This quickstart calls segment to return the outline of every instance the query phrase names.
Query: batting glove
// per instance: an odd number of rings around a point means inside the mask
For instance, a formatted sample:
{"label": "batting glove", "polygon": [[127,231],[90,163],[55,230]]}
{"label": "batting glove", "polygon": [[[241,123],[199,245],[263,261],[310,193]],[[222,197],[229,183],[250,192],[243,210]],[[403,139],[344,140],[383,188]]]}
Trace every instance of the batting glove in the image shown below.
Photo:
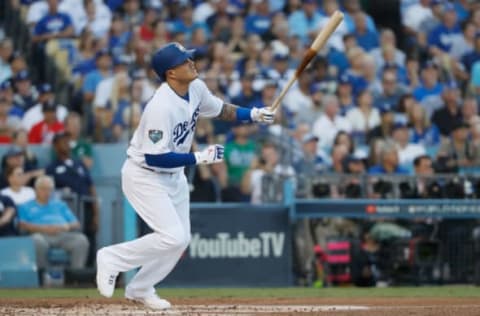
{"label": "batting glove", "polygon": [[210,164],[220,162],[223,160],[224,151],[224,147],[221,145],[216,144],[214,145],[210,145],[205,149],[199,152],[194,152],[195,157],[196,161],[196,164]]}
{"label": "batting glove", "polygon": [[257,108],[253,107],[250,113],[251,117],[251,118],[253,122],[258,122],[267,124],[271,124],[274,122],[274,118],[275,112],[271,111],[270,108]]}

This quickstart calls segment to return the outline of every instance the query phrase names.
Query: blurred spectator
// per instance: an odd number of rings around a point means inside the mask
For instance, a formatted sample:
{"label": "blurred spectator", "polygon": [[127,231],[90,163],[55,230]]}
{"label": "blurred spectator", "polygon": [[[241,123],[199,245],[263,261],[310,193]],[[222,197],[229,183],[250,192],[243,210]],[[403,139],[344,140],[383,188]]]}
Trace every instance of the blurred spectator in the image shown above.
{"label": "blurred spectator", "polygon": [[333,77],[329,71],[329,63],[327,59],[321,56],[317,56],[312,63],[311,71],[312,75],[312,80],[310,90],[315,92],[319,91],[323,93],[330,94],[334,94],[337,90],[338,84],[336,78]]}
{"label": "blurred spectator", "polygon": [[0,194],[0,237],[12,236],[17,235],[18,231],[16,225],[16,215],[17,211],[14,203],[11,198],[3,194]]}
{"label": "blurred spectator", "polygon": [[319,117],[314,123],[313,128],[313,134],[319,138],[320,146],[326,148],[330,148],[332,145],[335,137],[339,131],[344,131],[350,133],[352,129],[350,121],[343,117],[338,114],[339,110],[339,105],[338,98],[333,95],[327,95],[322,99],[324,114]]}
{"label": "blurred spectator", "polygon": [[[42,106],[45,103],[51,103],[55,102],[55,96],[52,89],[51,85],[47,83],[43,83],[37,87],[38,94],[37,103],[25,112],[22,118],[22,127],[28,131],[30,131],[32,127],[42,121],[44,117]],[[68,111],[66,107],[62,105],[57,105],[56,110],[57,121],[63,121],[68,113]]]}
{"label": "blurred spectator", "polygon": [[352,109],[347,112],[346,117],[350,123],[352,127],[352,131],[358,135],[362,136],[366,136],[369,131],[380,124],[380,117],[378,109],[373,107],[373,99],[371,93],[365,89],[359,93],[357,100],[358,103],[358,107]]}
{"label": "blurred spectator", "polygon": [[24,168],[25,183],[31,183],[37,177],[44,174],[44,169],[26,169],[30,167],[25,158],[25,152],[19,146],[13,146],[9,148],[2,158],[2,174],[0,180],[0,190],[8,186],[8,183],[6,174],[8,170],[18,167]]}
{"label": "blurred spectator", "polygon": [[396,145],[398,153],[399,164],[407,169],[411,167],[413,161],[417,156],[424,155],[426,151],[425,147],[421,144],[411,142],[410,139],[409,130],[407,125],[403,123],[396,123],[393,128],[392,135],[392,140]]}
{"label": "blurred spectator", "polygon": [[468,72],[471,72],[473,66],[476,62],[480,61],[480,31],[478,30],[477,30],[474,41],[474,49],[471,51],[463,55],[461,59],[462,63]]}
{"label": "blurred spectator", "polygon": [[54,178],[56,189],[67,196],[74,194],[79,198],[81,208],[83,208],[85,221],[84,227],[81,228],[88,238],[90,245],[90,250],[88,260],[89,265],[93,264],[96,247],[96,233],[98,229],[99,211],[95,186],[92,180],[88,169],[81,160],[72,158],[69,135],[66,133],[57,133],[53,140],[53,147],[55,152],[56,160],[47,166],[46,173]]}
{"label": "blurred spectator", "polygon": [[123,3],[123,18],[129,29],[133,28],[136,26],[140,25],[143,20],[144,16],[144,14],[142,10],[140,10],[140,0],[125,0]]}
{"label": "blurred spectator", "polygon": [[337,95],[339,99],[340,109],[340,115],[345,116],[347,112],[354,108],[355,108],[353,93],[352,85],[349,78],[347,74],[340,75],[338,82],[337,91]]}
{"label": "blurred spectator", "polygon": [[344,165],[343,162],[345,158],[349,155],[348,149],[345,145],[341,144],[337,144],[332,147],[331,152],[331,168],[330,170],[331,172],[343,174],[345,170],[343,169]]}
{"label": "blurred spectator", "polygon": [[363,11],[358,11],[353,15],[354,25],[354,29],[355,29],[353,33],[357,41],[358,45],[368,52],[378,47],[379,43],[378,42],[378,36],[376,32],[372,30],[368,29],[367,23],[367,16]]}
{"label": "blurred spectator", "polygon": [[[346,0],[348,1],[343,1],[343,8],[345,11],[345,22],[347,25],[350,31],[354,31],[355,29],[355,21],[354,21],[356,13],[362,12],[362,9],[359,0]],[[376,32],[375,24],[373,20],[370,16],[365,14],[366,24],[368,30],[371,31]]]}
{"label": "blurred spectator", "polygon": [[[87,28],[80,33],[79,39],[78,46],[76,46],[72,53],[71,62],[73,75],[76,76],[78,75],[79,79],[82,79],[84,75],[91,71],[95,69],[95,53],[96,49],[100,44],[99,40],[95,39],[91,31]],[[79,82],[82,80],[78,80]]]}
{"label": "blurred spectator", "polygon": [[457,38],[462,36],[461,30],[458,23],[458,19],[455,10],[454,5],[447,1],[444,5],[444,12],[442,17],[441,24],[434,28],[428,35],[428,43],[431,49],[439,49],[445,52],[449,53],[452,49],[452,45],[456,40]]}
{"label": "blurred spectator", "polygon": [[251,194],[251,203],[256,204],[262,203],[263,190],[262,183],[262,179],[265,175],[269,175],[283,178],[294,177],[295,172],[292,166],[280,164],[279,155],[278,150],[274,144],[270,143],[265,143],[262,147],[260,157],[257,159],[253,159],[250,168],[246,173],[242,181],[241,189],[244,194]]}
{"label": "blurred spectator", "polygon": [[[127,28],[125,23],[120,15],[114,15],[110,29],[109,37],[108,46],[113,55],[117,57],[126,54],[131,44],[132,32]],[[160,47],[159,44],[164,44],[167,42],[161,43],[158,42],[159,39],[157,34],[158,32],[158,23],[155,29],[155,36],[153,40],[154,44]],[[157,22],[162,24],[164,26],[166,25],[162,22]]]}
{"label": "blurred spectator", "polygon": [[451,126],[451,133],[449,138],[444,139],[438,151],[436,164],[437,172],[442,172],[446,173],[450,172],[455,173],[459,171],[459,168],[480,166],[480,147],[476,144],[468,140],[469,132],[469,124],[459,121],[455,121]]}
{"label": "blurred spectator", "polygon": [[232,103],[249,107],[253,107],[254,105],[259,103],[260,97],[259,93],[253,89],[253,82],[255,79],[255,73],[244,74],[240,81],[241,83],[241,88],[239,89],[239,93],[231,99]]}
{"label": "blurred spectator", "polygon": [[256,143],[250,138],[251,132],[251,126],[240,123],[240,124],[235,125],[232,129],[234,139],[225,143],[224,160],[227,167],[229,191],[236,190],[238,195],[240,188],[241,182],[245,174],[249,168],[256,154]]}
{"label": "blurred spectator", "polygon": [[435,110],[439,108],[442,102],[441,99],[442,91],[444,90],[444,86],[439,82],[438,73],[438,66],[432,61],[427,61],[423,66],[421,73],[421,85],[414,89],[412,93],[416,100],[420,102],[427,112],[428,117],[430,118]]}
{"label": "blurred spectator", "polygon": [[[139,39],[143,41],[148,42],[152,41],[154,38],[154,29],[155,23],[158,19],[158,13],[156,9],[152,7],[147,7],[144,11],[144,18],[142,23],[136,30],[136,34],[135,34]],[[175,28],[175,25],[171,26]],[[175,23],[170,23],[173,24]]]}
{"label": "blurred spectator", "polygon": [[403,95],[407,92],[405,87],[398,81],[397,75],[395,70],[388,68],[383,71],[382,75],[381,88],[380,94],[374,95],[374,105],[378,107],[386,103],[395,106],[398,104],[401,97]]}
{"label": "blurred spectator", "polygon": [[9,60],[12,72],[12,79],[14,79],[16,75],[20,72],[24,70],[27,70],[27,64],[26,57],[19,51],[15,51],[12,55]]}
{"label": "blurred spectator", "polygon": [[96,69],[89,72],[85,76],[82,88],[83,96],[83,100],[89,104],[89,103],[93,101],[96,89],[98,84],[104,79],[108,78],[111,74],[112,59],[109,50],[103,49],[96,53],[95,57],[96,63]]}
{"label": "blurred spectator", "polygon": [[10,143],[12,134],[20,125],[20,118],[16,115],[11,114],[14,107],[9,103],[5,97],[0,97],[0,143]]}
{"label": "blurred spectator", "polygon": [[300,184],[300,180],[309,178],[327,169],[328,163],[328,158],[323,155],[319,155],[318,144],[319,138],[312,134],[308,133],[303,136],[302,141],[303,152],[302,153],[302,157],[294,166],[296,174],[299,175],[299,186]]}
{"label": "blurred spectator", "polygon": [[[344,51],[345,49],[343,42],[343,36],[347,34],[349,31],[346,21],[342,21],[330,37],[326,45],[329,47],[339,51]],[[338,0],[324,0],[322,5],[323,13],[326,15],[321,16],[318,27],[319,30],[323,29],[328,22],[330,17],[336,10],[340,10]]]}
{"label": "blurred spectator", "polygon": [[34,199],[35,197],[35,191],[30,187],[26,185],[26,178],[22,167],[15,167],[9,168],[6,172],[6,177],[8,182],[8,186],[0,191],[1,195],[7,196],[12,199],[16,206],[20,206],[25,203]]}
{"label": "blurred spectator", "polygon": [[394,59],[393,59],[396,65],[405,65],[406,57],[404,52],[397,48],[397,43],[396,39],[395,34],[391,29],[386,28],[381,31],[380,36],[380,47],[372,49],[369,54],[373,57],[376,63],[378,69],[382,69],[385,65],[385,61],[383,56],[384,54],[383,52],[386,47],[390,47],[393,48],[394,54],[393,52]]}
{"label": "blurred spectator", "polygon": [[269,10],[269,1],[253,1],[252,4],[253,9],[245,18],[245,25],[246,29],[245,30],[247,34],[253,33],[258,35],[263,36],[271,29],[271,18]]}
{"label": "blurred spectator", "polygon": [[354,47],[347,51],[347,56],[351,67],[347,69],[344,73],[348,75],[348,79],[351,83],[352,87],[353,96],[357,98],[360,92],[367,88],[368,88],[368,83],[364,76],[364,59],[365,53],[362,48],[358,47]]}
{"label": "blurred spectator", "polygon": [[30,108],[36,104],[38,96],[37,90],[32,86],[29,72],[26,70],[22,70],[15,75],[14,80],[14,84],[16,92],[14,96],[14,104],[18,107],[25,111],[26,111]]}
{"label": "blurred spectator", "polygon": [[317,33],[319,24],[321,20],[322,16],[318,11],[316,1],[312,0],[303,0],[301,10],[297,10],[291,13],[288,18],[289,28],[289,34],[292,36],[298,36],[303,43],[308,43],[310,39],[310,36]]}
{"label": "blurred spectator", "polygon": [[363,77],[366,81],[367,85],[366,88],[370,91],[371,91],[373,95],[377,95],[380,94],[382,89],[380,79],[379,81],[377,70],[376,63],[374,59],[371,55],[367,54],[366,53],[363,57]]}
{"label": "blurred spectator", "polygon": [[44,16],[36,23],[33,29],[31,40],[35,45],[33,49],[34,53],[34,57],[37,62],[37,68],[39,71],[39,77],[41,81],[46,79],[47,64],[46,45],[50,40],[70,38],[74,36],[74,30],[71,17],[67,14],[58,11],[59,0],[47,0],[48,6],[48,10]]}
{"label": "blurred spectator", "polygon": [[12,78],[12,70],[9,62],[10,58],[13,53],[13,43],[11,39],[7,38],[6,38],[0,41],[0,83],[2,83],[8,79]]}
{"label": "blurred spectator", "polygon": [[87,139],[83,138],[82,133],[82,126],[81,117],[78,113],[72,112],[67,115],[64,122],[65,132],[69,134],[70,146],[72,153],[72,157],[75,159],[81,160],[88,169],[91,169],[94,163],[93,158],[92,145]]}
{"label": "blurred spectator", "polygon": [[440,132],[436,125],[431,123],[426,115],[426,111],[423,107],[416,103],[409,109],[408,115],[408,124],[410,128],[410,142],[417,144],[421,144],[424,146],[434,146],[439,145],[440,141]]}
{"label": "blurred spectator", "polygon": [[[193,202],[214,202],[218,201],[219,194],[217,184],[214,177],[214,174],[211,169],[209,165],[196,165],[198,166],[193,166],[186,169],[186,173],[187,179],[190,185],[190,200]],[[198,150],[197,144],[194,142],[192,146],[192,150]],[[197,129],[198,132],[198,126]]]}
{"label": "blurred spectator", "polygon": [[29,143],[34,144],[51,144],[54,136],[57,133],[64,130],[64,126],[62,122],[58,120],[57,115],[57,105],[51,101],[47,101],[42,104],[43,120],[33,125],[28,135]]}
{"label": "blurred spectator", "polygon": [[110,27],[112,18],[110,10],[102,1],[92,0],[83,0],[83,5],[74,7],[69,10],[65,10],[69,15],[71,17],[74,28],[75,34],[78,35],[87,28],[97,38],[102,38],[106,36]]}
{"label": "blurred spectator", "polygon": [[[38,160],[35,154],[31,149],[28,142],[28,132],[24,129],[18,129],[13,133],[12,140],[12,145],[17,148],[21,150],[23,154],[24,160],[23,168],[27,171],[34,170],[38,168]],[[33,185],[33,181],[31,184]]]}
{"label": "blurred spectator", "polygon": [[444,102],[443,106],[439,108],[435,111],[431,117],[431,122],[436,125],[439,129],[442,136],[448,137],[456,123],[462,120],[462,113],[460,109],[459,102],[460,96],[459,91],[457,86],[454,82],[447,85],[444,90],[442,97]]}
{"label": "blurred spectator", "polygon": [[395,121],[394,112],[392,105],[388,103],[383,103],[378,107],[380,112],[381,117],[380,124],[374,128],[369,131],[367,135],[367,143],[369,143],[373,140],[377,138],[381,139],[385,139],[391,137],[392,132]]}
{"label": "blurred spectator", "polygon": [[297,114],[304,111],[312,108],[313,106],[312,98],[311,98],[310,94],[311,74],[304,70],[298,79],[298,85],[294,88],[290,89],[283,100],[283,105],[293,117],[294,120],[296,121]]}
{"label": "blurred spectator", "polygon": [[480,124],[480,117],[478,114],[478,103],[476,99],[472,97],[467,97],[463,99],[462,113],[463,121],[467,123],[471,126],[478,124]]}
{"label": "blurred spectator", "polygon": [[372,175],[393,174],[400,174],[407,175],[410,173],[405,169],[399,165],[399,156],[397,148],[395,144],[390,142],[385,142],[380,146],[379,151],[380,164],[374,165],[369,168],[368,173]]}
{"label": "blurred spectator", "polygon": [[355,146],[355,144],[350,134],[345,131],[339,131],[335,136],[333,143],[334,146],[340,144],[345,145],[349,154],[354,154],[357,152]]}
{"label": "blurred spectator", "polygon": [[421,155],[417,157],[413,160],[414,168],[414,172],[416,176],[414,182],[409,184],[407,183],[400,184],[401,196],[403,198],[435,198],[440,197],[442,193],[441,191],[442,189],[438,182],[434,179],[428,178],[434,175],[433,163],[431,158],[427,155]]}
{"label": "blurred spectator", "polygon": [[436,2],[431,0],[420,0],[418,1],[412,1],[413,4],[408,7],[404,12],[402,19],[402,23],[405,28],[406,34],[414,35],[419,32],[424,31],[422,28],[422,24],[428,20],[433,18],[431,7],[430,9],[431,2]]}
{"label": "blurred spectator", "polygon": [[86,262],[89,245],[87,238],[82,234],[75,231],[80,227],[80,223],[65,203],[59,200],[52,198],[52,194],[54,187],[54,182],[52,178],[47,176],[42,176],[37,179],[35,183],[35,199],[22,205],[18,210],[19,224],[19,229],[24,232],[31,234],[36,250],[37,265],[39,269],[45,269],[48,265],[47,253],[49,248],[54,247],[62,248],[70,254],[70,268],[83,268]]}
{"label": "blurred spectator", "polygon": [[[450,56],[456,60],[461,60],[463,56],[473,52],[475,46],[476,36],[476,31],[475,24],[471,21],[464,21],[461,26],[463,36],[459,36],[453,44],[451,49]],[[467,69],[470,70],[471,68]]]}

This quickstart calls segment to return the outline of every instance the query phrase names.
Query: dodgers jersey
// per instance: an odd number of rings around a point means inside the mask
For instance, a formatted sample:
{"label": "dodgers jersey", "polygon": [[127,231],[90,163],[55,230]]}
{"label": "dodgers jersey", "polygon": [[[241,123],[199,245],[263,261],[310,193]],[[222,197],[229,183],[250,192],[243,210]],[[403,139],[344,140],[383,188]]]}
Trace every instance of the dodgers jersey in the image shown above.
{"label": "dodgers jersey", "polygon": [[139,124],[133,135],[127,154],[136,164],[160,171],[174,172],[183,170],[184,167],[168,168],[158,168],[146,165],[144,154],[162,154],[170,152],[182,153],[186,153],[190,152],[191,147],[195,132],[196,123],[199,116],[210,118],[218,116],[220,113],[224,102],[219,98],[213,95],[202,80],[196,79],[190,83],[188,91],[189,101],[181,97],[165,82],[160,85],[146,106],[143,113]]}

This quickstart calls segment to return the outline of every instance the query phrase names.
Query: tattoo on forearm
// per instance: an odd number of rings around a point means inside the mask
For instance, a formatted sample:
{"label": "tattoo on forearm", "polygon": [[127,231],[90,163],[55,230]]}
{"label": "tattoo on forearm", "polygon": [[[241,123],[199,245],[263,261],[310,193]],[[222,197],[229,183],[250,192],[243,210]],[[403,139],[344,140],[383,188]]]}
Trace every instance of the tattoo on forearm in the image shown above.
{"label": "tattoo on forearm", "polygon": [[236,106],[232,104],[224,103],[221,111],[218,117],[217,118],[221,120],[228,121],[234,121],[237,119],[236,116],[236,112],[237,106]]}

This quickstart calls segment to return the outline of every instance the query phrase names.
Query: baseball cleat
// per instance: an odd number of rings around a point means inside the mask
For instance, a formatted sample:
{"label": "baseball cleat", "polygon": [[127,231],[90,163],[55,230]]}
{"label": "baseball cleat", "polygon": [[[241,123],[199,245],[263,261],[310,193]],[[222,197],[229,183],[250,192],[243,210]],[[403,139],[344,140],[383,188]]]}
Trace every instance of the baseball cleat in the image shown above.
{"label": "baseball cleat", "polygon": [[106,297],[112,297],[115,287],[115,282],[118,274],[107,270],[103,261],[102,250],[97,251],[97,272],[96,277],[97,287],[100,294]]}
{"label": "baseball cleat", "polygon": [[133,301],[137,303],[140,303],[151,309],[158,310],[164,310],[169,309],[171,308],[171,304],[166,300],[159,297],[155,294],[150,295],[152,296],[144,297],[136,297],[132,296],[127,293],[125,293],[125,298],[129,300]]}

